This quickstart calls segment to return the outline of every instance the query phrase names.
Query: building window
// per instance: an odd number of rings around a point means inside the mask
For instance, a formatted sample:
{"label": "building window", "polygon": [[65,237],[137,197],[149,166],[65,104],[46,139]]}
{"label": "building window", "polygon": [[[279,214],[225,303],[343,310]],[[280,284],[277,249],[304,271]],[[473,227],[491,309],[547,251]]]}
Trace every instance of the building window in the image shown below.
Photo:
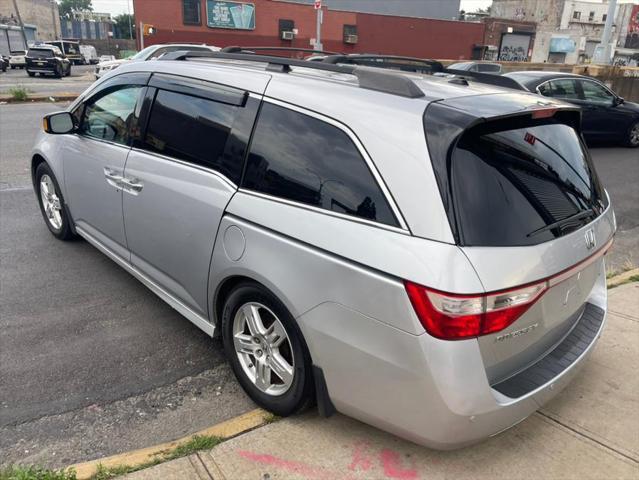
{"label": "building window", "polygon": [[580,20],[581,16],[581,12],[579,11],[574,11],[573,14],[573,19],[578,20]]}
{"label": "building window", "polygon": [[294,31],[295,25],[293,20],[285,19],[279,19],[279,35],[281,40],[293,41],[294,37]]}
{"label": "building window", "polygon": [[343,30],[343,39],[344,43],[349,44],[354,44],[358,43],[358,39],[357,26],[355,25],[344,25]]}
{"label": "building window", "polygon": [[593,11],[592,10],[589,14],[589,21],[594,21],[595,17],[595,12]]}
{"label": "building window", "polygon": [[602,22],[604,22],[605,23],[607,19],[607,14],[603,14],[602,17]]}
{"label": "building window", "polygon": [[186,25],[201,25],[201,15],[200,0],[183,0],[183,23]]}

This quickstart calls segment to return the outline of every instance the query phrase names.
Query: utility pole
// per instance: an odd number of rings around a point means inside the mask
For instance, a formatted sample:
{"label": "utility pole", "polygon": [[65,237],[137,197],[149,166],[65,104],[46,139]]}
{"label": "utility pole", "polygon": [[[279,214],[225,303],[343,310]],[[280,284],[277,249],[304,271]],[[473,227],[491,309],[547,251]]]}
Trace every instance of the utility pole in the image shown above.
{"label": "utility pole", "polygon": [[56,4],[55,0],[50,0],[51,10],[52,19],[54,32],[54,40],[58,39],[58,34],[56,18],[55,11],[55,4]]}
{"label": "utility pole", "polygon": [[316,28],[316,35],[315,50],[319,50],[319,51],[323,50],[323,46],[321,40],[321,27],[323,18],[322,1],[320,0],[315,0],[314,7],[317,13]]}
{"label": "utility pole", "polygon": [[130,39],[133,39],[133,35],[132,20],[131,12],[130,5],[131,7],[130,0],[127,0],[128,17],[129,23],[129,27]]}
{"label": "utility pole", "polygon": [[140,45],[140,50],[143,50],[144,48],[144,24],[141,20],[140,23],[140,29],[139,33]]}
{"label": "utility pole", "polygon": [[612,26],[614,22],[614,15],[615,13],[617,0],[609,0],[607,15],[606,20],[599,47],[596,51],[595,60],[598,63],[610,64],[611,60],[611,38]]}
{"label": "utility pole", "polygon": [[15,8],[17,18],[20,25],[24,43],[24,45],[25,51],[28,47],[28,43],[24,27],[24,23],[23,23],[17,3],[17,0],[13,0],[14,10]]}

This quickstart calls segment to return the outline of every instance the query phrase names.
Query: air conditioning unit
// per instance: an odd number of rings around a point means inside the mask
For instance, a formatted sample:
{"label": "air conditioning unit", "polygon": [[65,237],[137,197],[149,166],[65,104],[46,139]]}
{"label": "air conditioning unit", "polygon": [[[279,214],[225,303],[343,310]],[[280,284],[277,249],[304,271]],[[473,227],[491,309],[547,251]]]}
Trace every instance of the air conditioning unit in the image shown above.
{"label": "air conditioning unit", "polygon": [[283,31],[282,30],[281,35],[282,40],[293,40],[294,38],[294,33],[291,31]]}
{"label": "air conditioning unit", "polygon": [[346,35],[344,39],[344,43],[350,44],[354,44],[358,43],[358,35],[354,34],[349,34],[351,35]]}

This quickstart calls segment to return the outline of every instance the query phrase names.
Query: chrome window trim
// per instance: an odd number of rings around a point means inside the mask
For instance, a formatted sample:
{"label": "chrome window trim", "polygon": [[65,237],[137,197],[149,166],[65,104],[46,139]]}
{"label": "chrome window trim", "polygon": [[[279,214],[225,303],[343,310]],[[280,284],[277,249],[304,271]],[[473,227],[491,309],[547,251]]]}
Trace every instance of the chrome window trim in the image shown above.
{"label": "chrome window trim", "polygon": [[267,194],[251,190],[240,188],[238,192],[259,198],[280,203],[286,205],[303,209],[322,214],[345,220],[351,221],[365,225],[383,229],[389,231],[406,235],[411,235],[408,230],[374,221],[369,220],[359,217],[349,215],[298,202]]}
{"label": "chrome window trim", "polygon": [[237,191],[239,186],[230,179],[220,172],[214,169],[203,166],[165,155],[147,150],[142,148],[132,147],[131,150],[143,154],[152,156],[165,161],[181,164],[181,165],[207,173],[217,177],[229,186],[232,190]]}
{"label": "chrome window trim", "polygon": [[[284,199],[285,203],[306,208],[310,207],[314,210],[335,214],[341,218],[363,220],[363,222],[369,225],[380,226],[384,228],[405,233],[411,233],[404,218],[389,190],[380,174],[368,153],[359,139],[346,125],[334,119],[311,110],[264,95],[262,99],[263,101],[304,114],[331,125],[339,129],[346,134],[353,143],[367,165],[377,185],[400,225],[399,228],[384,224],[380,222],[366,220],[358,217],[343,214],[297,202]],[[259,193],[271,199],[281,199],[278,197],[251,191],[253,193]],[[250,190],[244,189],[239,189],[247,192]],[[259,114],[256,121],[259,123]]]}

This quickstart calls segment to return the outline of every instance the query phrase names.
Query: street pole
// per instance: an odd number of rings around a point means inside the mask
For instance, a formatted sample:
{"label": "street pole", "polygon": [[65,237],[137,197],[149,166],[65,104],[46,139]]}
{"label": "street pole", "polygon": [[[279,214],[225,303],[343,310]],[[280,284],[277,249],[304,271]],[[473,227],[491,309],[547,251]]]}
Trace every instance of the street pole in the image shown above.
{"label": "street pole", "polygon": [[56,19],[55,12],[55,0],[50,0],[51,10],[52,19],[54,31],[54,40],[58,39],[58,35]]}
{"label": "street pole", "polygon": [[28,47],[28,43],[25,31],[24,26],[16,0],[13,0],[14,10],[15,8],[17,18],[20,25],[24,43],[25,51]]}
{"label": "street pole", "polygon": [[600,47],[596,51],[598,54],[595,59],[597,63],[601,63],[610,64],[611,60],[611,35],[617,0],[609,0],[606,22],[600,43]]}
{"label": "street pole", "polygon": [[323,17],[321,5],[320,8],[315,9],[317,13],[316,28],[316,39],[315,50],[319,50],[319,51],[323,50],[323,46],[321,40],[321,33],[322,17],[322,15]]}
{"label": "street pole", "polygon": [[144,48],[144,25],[142,21],[140,21],[140,30],[139,34],[140,42],[140,50],[143,50]]}
{"label": "street pole", "polygon": [[127,0],[128,15],[129,23],[129,27],[130,39],[134,39],[133,38],[132,19],[130,5],[130,0]]}

